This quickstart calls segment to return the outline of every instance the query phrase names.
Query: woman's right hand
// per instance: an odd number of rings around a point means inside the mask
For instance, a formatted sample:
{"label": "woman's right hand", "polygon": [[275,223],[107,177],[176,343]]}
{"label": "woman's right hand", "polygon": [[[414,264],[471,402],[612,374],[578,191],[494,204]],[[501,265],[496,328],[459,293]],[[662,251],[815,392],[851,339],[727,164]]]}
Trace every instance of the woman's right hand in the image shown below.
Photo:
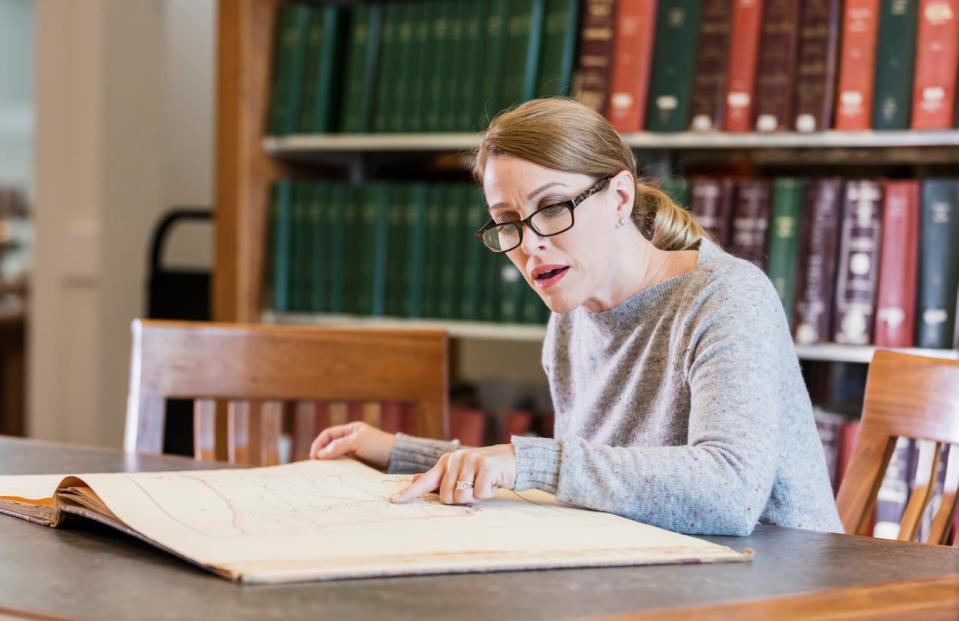
{"label": "woman's right hand", "polygon": [[331,459],[345,455],[349,455],[376,467],[384,469],[389,465],[395,440],[395,434],[382,431],[364,422],[357,421],[324,429],[312,443],[310,450],[310,459]]}

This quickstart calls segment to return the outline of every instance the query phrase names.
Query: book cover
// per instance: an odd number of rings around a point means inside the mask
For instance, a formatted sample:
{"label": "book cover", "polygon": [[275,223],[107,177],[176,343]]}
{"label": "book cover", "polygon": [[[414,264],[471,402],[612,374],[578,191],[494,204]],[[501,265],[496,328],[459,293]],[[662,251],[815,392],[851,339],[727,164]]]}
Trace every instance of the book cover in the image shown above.
{"label": "book cover", "polygon": [[773,193],[768,248],[767,273],[781,299],[786,317],[791,327],[794,325],[793,318],[794,299],[797,275],[799,228],[803,197],[804,182],[799,178],[775,178],[773,185]]}
{"label": "book cover", "polygon": [[479,93],[480,105],[480,119],[477,127],[484,128],[501,110],[498,105],[503,99],[500,91],[503,80],[504,61],[508,53],[508,23],[509,8],[506,0],[490,0],[487,11],[483,40],[482,86]]}
{"label": "book cover", "polygon": [[273,309],[277,312],[286,312],[291,310],[291,294],[290,289],[292,266],[292,238],[293,181],[277,181],[272,188],[271,214],[272,234],[273,270],[272,278],[273,288]]}
{"label": "book cover", "polygon": [[658,0],[657,21],[654,43],[653,66],[646,116],[646,130],[662,132],[678,132],[688,128],[690,117],[691,92],[695,62],[698,48],[701,0]]}
{"label": "book cover", "polygon": [[796,286],[793,333],[795,342],[801,346],[830,341],[831,335],[831,321],[840,227],[842,183],[839,179],[818,179],[811,182],[806,191],[804,211],[801,221],[799,248],[799,266]]}
{"label": "book cover", "polygon": [[795,116],[794,111],[800,28],[800,13],[801,3],[790,0],[766,0],[763,16],[756,84],[755,129],[761,132],[785,131],[792,128]]}
{"label": "book cover", "polygon": [[840,69],[836,108],[835,128],[839,130],[866,130],[871,128],[873,92],[875,73],[876,45],[879,22],[879,0],[846,0],[843,15],[843,36],[840,55]]}
{"label": "book cover", "polygon": [[880,257],[880,266],[874,344],[884,347],[913,347],[918,269],[918,254],[920,211],[920,188],[918,180],[903,181],[889,181],[885,183],[883,212],[882,216],[883,228]]}
{"label": "book cover", "polygon": [[506,23],[507,39],[507,52],[504,58],[503,78],[499,95],[499,108],[504,109],[534,98],[542,41],[545,0],[510,0]]}
{"label": "book cover", "polygon": [[379,3],[358,5],[352,12],[350,40],[347,55],[347,65],[345,81],[346,87],[343,91],[343,100],[340,105],[342,111],[341,120],[341,131],[349,133],[365,133],[373,130],[373,110],[375,99],[381,37],[380,33],[383,19],[383,5]]}
{"label": "book cover", "polygon": [[959,232],[959,180],[946,178],[936,178],[923,181],[922,188],[920,226],[919,275],[917,306],[917,324],[916,346],[927,348],[950,348],[953,342],[953,329],[955,324],[957,291],[959,287]]}
{"label": "book cover", "polygon": [[298,123],[302,81],[308,36],[311,7],[301,4],[284,4],[279,11],[275,29],[269,115],[267,125],[269,133],[273,135],[291,134],[296,132]]}
{"label": "book cover", "polygon": [[298,128],[301,133],[311,133],[316,134],[333,132],[339,113],[337,93],[343,83],[340,53],[341,48],[340,33],[342,29],[342,11],[339,7],[329,5],[311,9],[302,91],[302,98]]}
{"label": "book cover", "polygon": [[691,117],[690,128],[695,131],[712,131],[722,129],[725,118],[725,94],[729,56],[732,10],[732,0],[702,0],[699,36],[691,95]]}
{"label": "book cover", "polygon": [[882,186],[876,181],[848,181],[844,191],[835,300],[833,341],[840,344],[869,345],[872,341],[879,267],[879,248],[881,229]]}
{"label": "book cover", "polygon": [[764,0],[734,0],[732,9],[731,40],[727,72],[725,132],[749,132],[752,128],[755,93],[756,72],[759,55],[759,44],[762,26]]}
{"label": "book cover", "polygon": [[920,0],[919,10],[916,61],[912,102],[912,116],[911,125],[913,129],[945,129],[955,127],[955,114],[957,79],[959,71],[959,0]]}
{"label": "book cover", "polygon": [[656,18],[656,0],[620,0],[616,6],[614,59],[613,63],[612,92],[609,103],[609,120],[616,130],[623,133],[640,131],[644,126],[650,75],[651,70]]}
{"label": "book cover", "polygon": [[580,0],[546,0],[545,10],[543,39],[535,91],[537,97],[569,96],[572,91],[572,84],[576,45],[578,39],[581,8]]}
{"label": "book cover", "polygon": [[607,116],[609,104],[608,100],[611,89],[614,31],[615,5],[613,0],[583,0],[583,15],[580,36],[578,64],[574,76],[574,98],[602,115]]}
{"label": "book cover", "polygon": [[876,58],[876,66],[872,123],[873,128],[885,130],[904,130],[909,129],[914,72],[918,10],[919,0],[881,0]]}
{"label": "book cover", "polygon": [[802,8],[797,79],[795,130],[801,132],[813,132],[827,130],[832,127],[833,111],[840,31],[841,0],[805,0]]}
{"label": "book cover", "polygon": [[694,176],[691,180],[691,199],[689,208],[699,223],[709,234],[714,242],[724,248],[729,247],[735,189],[735,181],[731,178],[724,178],[705,176]]}
{"label": "book cover", "polygon": [[736,188],[731,236],[729,250],[732,254],[749,261],[765,271],[767,234],[770,209],[770,184],[767,180],[757,179],[755,180],[741,180],[737,182]]}

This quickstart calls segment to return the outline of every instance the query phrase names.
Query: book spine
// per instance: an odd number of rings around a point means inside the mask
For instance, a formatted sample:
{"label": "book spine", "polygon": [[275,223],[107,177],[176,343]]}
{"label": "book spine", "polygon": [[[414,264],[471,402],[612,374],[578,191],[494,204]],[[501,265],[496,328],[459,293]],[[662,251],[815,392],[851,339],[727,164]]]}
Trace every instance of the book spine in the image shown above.
{"label": "book spine", "polygon": [[292,195],[293,186],[291,181],[277,181],[272,188],[272,233],[273,272],[272,276],[273,290],[273,309],[277,312],[285,312],[290,310],[290,295],[289,286],[291,263]]}
{"label": "book spine", "polygon": [[508,50],[507,26],[508,6],[505,0],[490,0],[485,21],[484,54],[482,84],[480,95],[481,108],[480,112],[479,127],[486,127],[492,119],[501,111],[498,106],[501,99],[501,93],[504,59]]}
{"label": "book spine", "polygon": [[912,89],[914,74],[916,37],[919,0],[881,0],[877,46],[872,123],[874,129],[891,130],[904,130],[909,128],[910,120]]}
{"label": "book spine", "polygon": [[535,90],[535,82],[542,36],[542,17],[544,0],[511,0],[506,26],[507,34],[507,53],[504,58],[503,77],[500,99],[499,109],[504,109],[532,98]]}
{"label": "book spine", "polygon": [[913,92],[912,129],[944,129],[954,127],[957,80],[959,69],[959,0],[920,0],[914,87]]}
{"label": "book spine", "polygon": [[310,312],[319,313],[327,311],[329,306],[329,283],[328,279],[329,269],[328,263],[329,255],[328,240],[329,228],[327,224],[326,212],[329,208],[331,186],[325,182],[318,182],[313,184],[312,194],[309,206],[308,218],[310,231],[309,274],[309,289],[310,293],[309,308]]}
{"label": "book spine", "polygon": [[691,97],[691,129],[698,131],[721,130],[725,119],[725,91],[730,45],[732,0],[703,0],[699,30],[699,37]]}
{"label": "book spine", "polygon": [[343,76],[340,67],[341,32],[342,12],[337,6],[326,6],[320,11],[322,19],[322,36],[315,67],[316,74],[315,78],[316,88],[310,113],[310,131],[314,133],[327,133],[333,131],[339,110],[336,105],[335,96],[339,85],[343,83]]}
{"label": "book spine", "polygon": [[297,131],[304,134],[315,133],[315,114],[321,95],[319,88],[319,69],[322,58],[324,26],[324,13],[321,8],[309,7],[310,14],[307,32],[307,38],[302,79],[300,88],[301,92],[298,118],[295,123]]}
{"label": "book spine", "polygon": [[696,219],[718,245],[724,247],[728,246],[731,223],[734,188],[734,181],[729,178],[723,178],[699,176],[691,178],[692,186],[690,208]]}
{"label": "book spine", "polygon": [[327,282],[329,282],[329,312],[334,313],[345,313],[345,267],[344,263],[345,247],[344,241],[346,234],[346,212],[350,210],[349,197],[349,187],[343,183],[333,183],[329,193],[329,203],[325,211],[327,219],[329,247],[330,251],[328,263]]}
{"label": "book spine", "polygon": [[465,73],[462,65],[466,62],[463,57],[464,21],[460,10],[462,6],[462,2],[447,2],[437,6],[431,20],[431,44],[436,46],[430,60],[431,65],[429,78],[430,94],[426,104],[428,108],[426,130],[432,132],[453,130],[459,112],[458,107],[457,94],[464,86]]}
{"label": "book spine", "polygon": [[730,253],[751,262],[761,269],[765,271],[766,259],[765,252],[770,206],[770,186],[767,180],[742,180],[737,185],[730,245]]}
{"label": "book spine", "polygon": [[794,101],[800,25],[800,3],[793,0],[767,0],[764,9],[756,88],[756,106],[755,129],[761,132],[785,131],[791,128],[794,118]]}
{"label": "book spine", "polygon": [[577,100],[601,114],[607,117],[609,105],[608,98],[611,90],[612,64],[614,45],[614,0],[584,0],[583,13],[578,65],[575,77],[574,95]]}
{"label": "book spine", "polygon": [[350,18],[350,26],[349,45],[347,51],[347,67],[345,77],[345,85],[341,107],[343,111],[340,130],[349,133],[358,133],[364,131],[361,115],[362,106],[356,103],[370,96],[364,92],[364,74],[366,67],[366,57],[370,36],[370,16],[371,10],[369,5],[361,4],[354,9]]}
{"label": "book spine", "polygon": [[414,43],[414,32],[417,27],[420,5],[416,3],[397,3],[399,8],[399,16],[396,28],[396,51],[398,60],[392,86],[394,104],[390,112],[389,128],[390,132],[404,132],[409,130],[409,120],[412,113],[412,96],[416,74],[421,70],[417,63],[416,47]]}
{"label": "book spine", "polygon": [[[410,80],[408,97],[409,105],[404,131],[413,132],[424,132],[428,130],[427,125],[430,108],[431,83],[430,79],[436,69],[433,62],[436,48],[431,38],[433,33],[433,24],[432,5],[422,2],[418,2],[413,5],[414,17],[411,43],[412,47],[412,57],[411,66],[412,76]],[[446,47],[448,53],[453,51]]]}
{"label": "book spine", "polygon": [[831,319],[841,205],[842,182],[837,179],[820,179],[810,184],[805,196],[805,215],[801,221],[799,264],[794,314],[794,339],[797,344],[807,345],[828,341],[830,337]]}
{"label": "book spine", "polygon": [[805,132],[825,131],[832,127],[832,122],[840,29],[841,0],[806,0],[802,9],[799,58],[797,70],[796,113],[794,128],[798,131]]}
{"label": "book spine", "polygon": [[759,54],[759,47],[763,10],[763,0],[734,0],[732,11],[731,40],[726,91],[726,114],[724,127],[727,132],[747,132],[751,130],[755,96],[756,71]]}
{"label": "book spine", "polygon": [[880,219],[882,199],[882,186],[873,181],[850,181],[845,187],[835,303],[834,341],[841,344],[868,345],[872,340],[879,267]]}
{"label": "book spine", "polygon": [[270,133],[274,135],[293,134],[297,129],[304,68],[311,10],[307,5],[287,4],[280,9],[276,26],[270,112],[268,126]]}
{"label": "book spine", "polygon": [[882,221],[883,231],[879,264],[880,268],[874,343],[877,347],[912,347],[914,343],[914,334],[918,261],[919,221],[919,183],[915,181],[897,181],[885,183]]}
{"label": "book spine", "polygon": [[917,346],[927,348],[949,348],[952,344],[956,310],[957,289],[959,285],[959,195],[959,182],[955,179],[928,179],[923,182],[920,224],[920,265],[917,314],[918,318]]}
{"label": "book spine", "polygon": [[395,2],[385,3],[385,8],[380,33],[380,46],[377,65],[379,69],[376,81],[376,98],[374,108],[373,129],[377,132],[386,132],[390,130],[392,111],[396,104],[396,97],[394,91],[395,77],[398,71],[399,49],[397,45],[399,24],[402,17],[400,4]]}
{"label": "book spine", "polygon": [[310,245],[308,235],[310,228],[306,219],[312,192],[312,185],[305,182],[295,182],[293,189],[292,220],[291,225],[291,264],[289,289],[290,293],[290,310],[297,311],[307,311],[309,300],[309,282],[308,273]]}
{"label": "book spine", "polygon": [[609,120],[616,130],[623,133],[640,131],[644,127],[646,105],[652,61],[653,39],[655,32],[656,0],[620,0],[616,7],[614,56],[611,94],[609,102]]}
{"label": "book spine", "polygon": [[572,75],[575,58],[576,44],[579,31],[579,20],[581,11],[580,0],[546,0],[543,45],[537,79],[536,96],[541,97],[569,96],[572,91]]}
{"label": "book spine", "polygon": [[384,309],[385,314],[396,317],[404,315],[404,301],[406,294],[406,269],[407,265],[406,254],[407,225],[406,200],[408,186],[404,184],[391,184],[387,216],[388,238],[388,248],[386,264],[386,293]]}
{"label": "book spine", "polygon": [[879,0],[846,0],[843,17],[843,38],[841,51],[839,83],[837,99],[835,128],[839,130],[868,130],[871,125],[873,91],[875,74],[876,48],[879,17]]}
{"label": "book spine", "polygon": [[481,114],[479,103],[481,99],[479,91],[484,63],[484,41],[482,37],[486,20],[487,2],[467,2],[460,16],[463,21],[463,43],[459,56],[461,63],[460,88],[453,95],[453,101],[457,102],[454,107],[456,115],[454,123],[450,129],[454,131],[473,131],[477,129],[477,122]]}
{"label": "book spine", "polygon": [[660,0],[657,12],[657,21],[654,45],[654,64],[647,107],[647,129],[651,131],[675,132],[687,130],[690,118],[690,102],[694,68],[698,47],[701,0]]}
{"label": "book spine", "polygon": [[786,317],[791,327],[793,323],[793,311],[797,272],[799,228],[799,220],[801,211],[804,185],[802,180],[791,178],[778,178],[774,180],[771,221],[769,237],[767,274],[774,285],[781,299]]}
{"label": "book spine", "polygon": [[461,301],[460,316],[463,320],[475,321],[479,319],[479,308],[483,290],[482,267],[484,263],[484,254],[488,254],[482,243],[474,238],[474,233],[480,229],[488,216],[479,191],[474,186],[466,186],[464,199],[467,206],[464,221],[465,229],[463,235],[465,242],[463,278],[464,284],[464,289]]}
{"label": "book spine", "polygon": [[405,265],[405,275],[406,281],[404,307],[406,316],[414,318],[423,317],[423,288],[425,271],[424,267],[426,250],[426,213],[428,205],[428,187],[426,183],[417,183],[412,188],[407,205],[406,214],[407,242],[406,240],[407,254]]}

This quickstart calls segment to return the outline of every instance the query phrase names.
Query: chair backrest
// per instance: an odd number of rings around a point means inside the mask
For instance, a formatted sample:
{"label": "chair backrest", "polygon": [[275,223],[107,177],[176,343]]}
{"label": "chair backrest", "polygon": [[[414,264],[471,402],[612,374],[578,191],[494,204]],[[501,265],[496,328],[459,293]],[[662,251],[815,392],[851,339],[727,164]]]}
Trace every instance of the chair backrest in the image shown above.
{"label": "chair backrest", "polygon": [[193,399],[195,457],[264,465],[277,463],[279,436],[284,428],[292,431],[292,458],[303,459],[320,425],[348,421],[347,412],[356,412],[365,420],[379,420],[383,405],[403,408],[411,415],[409,431],[425,437],[446,438],[448,413],[448,341],[444,330],[373,329],[229,324],[194,322],[134,320],[132,327],[133,337],[130,381],[124,446],[127,451],[156,454],[162,452],[167,399]]}
{"label": "chair backrest", "polygon": [[916,438],[918,447],[916,482],[900,522],[899,539],[907,542],[915,539],[921,519],[929,504],[940,467],[940,455],[950,444],[940,506],[933,519],[927,543],[946,544],[956,510],[959,481],[959,361],[916,356],[879,350],[873,359],[868,372],[860,432],[838,494],[837,505],[846,533],[863,535],[868,531],[878,492],[898,438]]}

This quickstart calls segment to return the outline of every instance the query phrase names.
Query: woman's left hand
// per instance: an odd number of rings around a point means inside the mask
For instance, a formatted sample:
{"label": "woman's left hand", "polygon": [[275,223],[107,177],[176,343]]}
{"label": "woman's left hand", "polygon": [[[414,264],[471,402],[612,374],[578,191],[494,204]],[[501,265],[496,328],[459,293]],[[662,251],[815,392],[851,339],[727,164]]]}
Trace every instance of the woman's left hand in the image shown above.
{"label": "woman's left hand", "polygon": [[440,500],[445,504],[466,504],[495,497],[497,488],[513,489],[516,476],[516,459],[513,444],[503,444],[488,447],[461,449],[443,455],[429,471],[415,477],[412,483],[392,496],[391,501],[395,503],[405,503],[426,493],[438,490]]}

